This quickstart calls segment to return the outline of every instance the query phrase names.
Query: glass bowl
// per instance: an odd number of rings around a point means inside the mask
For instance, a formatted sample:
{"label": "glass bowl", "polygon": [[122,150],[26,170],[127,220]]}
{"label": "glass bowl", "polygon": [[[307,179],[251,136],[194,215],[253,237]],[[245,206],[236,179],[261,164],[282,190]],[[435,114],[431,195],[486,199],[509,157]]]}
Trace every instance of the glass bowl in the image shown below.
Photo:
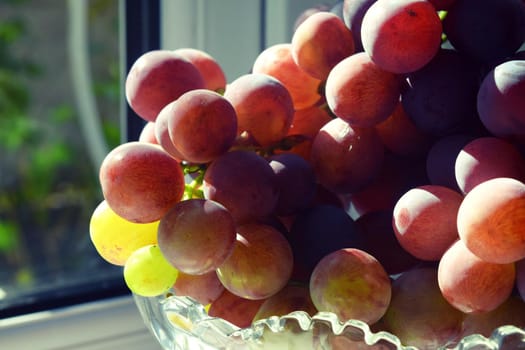
{"label": "glass bowl", "polygon": [[[143,320],[165,350],[280,350],[288,349],[307,350],[359,350],[363,349],[384,350],[425,350],[402,344],[396,336],[384,331],[373,333],[365,322],[356,320],[340,321],[333,313],[321,312],[311,317],[305,312],[297,311],[281,317],[276,316],[254,322],[251,327],[242,329],[220,318],[210,317],[203,306],[190,297],[171,295],[166,296],[152,297],[148,298],[134,295],[135,301]],[[455,344],[447,344],[439,349],[476,350],[514,350],[525,349],[525,330],[512,326],[503,326],[496,329],[489,338],[476,334],[465,337]]]}

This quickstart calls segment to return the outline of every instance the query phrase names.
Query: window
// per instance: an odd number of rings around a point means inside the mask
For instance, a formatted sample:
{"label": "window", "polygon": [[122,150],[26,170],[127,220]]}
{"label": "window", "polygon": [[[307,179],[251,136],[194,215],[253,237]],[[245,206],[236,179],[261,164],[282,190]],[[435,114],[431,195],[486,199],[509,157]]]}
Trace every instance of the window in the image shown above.
{"label": "window", "polygon": [[257,53],[270,44],[290,40],[291,24],[303,8],[319,3],[313,0],[259,0],[255,1],[233,0],[70,0],[0,0],[0,348],[20,348],[33,343],[36,349],[70,349],[157,348],[155,340],[147,332],[123,282],[121,268],[113,266],[100,259],[89,241],[88,226],[91,213],[101,199],[97,173],[102,157],[119,142],[137,138],[144,123],[127,107],[122,94],[122,79],[132,63],[141,53],[154,48],[194,47],[209,51],[223,66],[229,80],[248,71]]}
{"label": "window", "polygon": [[109,149],[119,142],[120,75],[119,66],[118,3],[113,1],[4,1],[0,2],[1,21],[0,26],[0,147],[2,151],[0,190],[0,316],[5,317],[79,302],[125,291],[121,281],[115,278],[121,271],[101,261],[90,246],[86,225],[93,207],[100,199],[96,173],[101,159]]}

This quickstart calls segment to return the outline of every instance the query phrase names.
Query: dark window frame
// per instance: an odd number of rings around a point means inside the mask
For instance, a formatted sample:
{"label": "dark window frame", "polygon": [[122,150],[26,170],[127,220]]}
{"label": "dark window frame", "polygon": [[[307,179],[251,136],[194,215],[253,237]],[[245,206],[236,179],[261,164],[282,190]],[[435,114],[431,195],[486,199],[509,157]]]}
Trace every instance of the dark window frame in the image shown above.
{"label": "dark window frame", "polygon": [[[37,312],[56,309],[113,297],[128,295],[130,292],[122,278],[117,278],[112,274],[101,274],[101,276],[87,276],[58,287],[54,285],[38,289],[33,292],[23,293],[2,303],[0,299],[0,319]],[[120,0],[120,16],[122,21],[120,38],[121,42],[121,73],[123,78],[135,60],[143,53],[149,50],[160,48],[160,0]],[[122,141],[136,140],[145,123],[126,105],[125,110],[121,115]],[[121,87],[124,89],[123,79]]]}

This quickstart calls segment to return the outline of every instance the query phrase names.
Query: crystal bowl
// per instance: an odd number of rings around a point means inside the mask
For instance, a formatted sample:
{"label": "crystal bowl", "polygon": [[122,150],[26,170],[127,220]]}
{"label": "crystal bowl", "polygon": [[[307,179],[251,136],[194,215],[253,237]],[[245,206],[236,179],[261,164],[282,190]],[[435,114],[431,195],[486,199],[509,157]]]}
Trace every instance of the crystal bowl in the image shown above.
{"label": "crystal bowl", "polygon": [[[152,297],[142,297],[134,294],[135,302],[145,323],[165,350],[282,350],[286,349],[309,350],[355,350],[367,349],[380,350],[427,350],[404,344],[394,335],[384,331],[373,332],[365,322],[354,320],[340,321],[333,313],[321,312],[311,317],[305,312],[297,311],[280,317],[276,316],[254,322],[249,328],[240,328],[223,319],[209,316],[203,306],[191,298],[170,294],[166,296]],[[525,349],[525,330],[511,325],[496,328],[489,338],[476,334],[470,335],[453,344],[444,345],[439,349],[500,350],[514,350]]]}

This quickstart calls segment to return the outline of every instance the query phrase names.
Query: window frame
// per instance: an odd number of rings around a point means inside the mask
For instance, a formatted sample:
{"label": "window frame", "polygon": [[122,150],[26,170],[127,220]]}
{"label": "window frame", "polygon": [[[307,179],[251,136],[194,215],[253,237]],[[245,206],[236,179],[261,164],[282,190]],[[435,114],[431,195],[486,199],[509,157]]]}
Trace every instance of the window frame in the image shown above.
{"label": "window frame", "polygon": [[[160,345],[144,324],[129,290],[121,278],[98,279],[94,281],[88,279],[84,282],[77,282],[60,290],[48,290],[44,299],[37,303],[31,295],[26,295],[22,302],[7,309],[0,309],[0,349],[9,348],[33,348],[49,350],[69,349],[82,350],[99,350],[124,348],[128,350],[149,349],[160,349]],[[126,102],[124,91],[124,78],[135,60],[146,51],[162,48],[169,48],[169,43],[161,33],[174,28],[159,25],[166,19],[161,9],[169,6],[173,12],[173,6],[190,10],[188,13],[177,13],[178,18],[189,17],[192,23],[205,26],[203,30],[209,36],[206,42],[191,46],[208,51],[208,43],[242,34],[245,28],[253,37],[254,43],[248,48],[242,47],[241,52],[251,59],[264,48],[275,43],[289,41],[291,30],[289,25],[302,9],[310,5],[317,4],[317,0],[260,0],[252,3],[260,17],[257,21],[250,17],[243,22],[244,28],[234,30],[225,23],[217,28],[210,28],[210,24],[205,22],[204,15],[221,17],[229,14],[227,10],[214,7],[206,13],[200,13],[193,6],[194,2],[200,3],[201,9],[205,0],[119,0],[119,15],[121,19],[119,31],[122,86],[120,115],[121,141],[126,142],[138,139],[145,122],[134,113]],[[247,4],[242,0],[231,0],[230,7],[236,4]],[[187,44],[188,39],[180,36],[176,39]],[[272,25],[266,25],[271,17]],[[234,76],[231,75],[227,78],[231,81]]]}

